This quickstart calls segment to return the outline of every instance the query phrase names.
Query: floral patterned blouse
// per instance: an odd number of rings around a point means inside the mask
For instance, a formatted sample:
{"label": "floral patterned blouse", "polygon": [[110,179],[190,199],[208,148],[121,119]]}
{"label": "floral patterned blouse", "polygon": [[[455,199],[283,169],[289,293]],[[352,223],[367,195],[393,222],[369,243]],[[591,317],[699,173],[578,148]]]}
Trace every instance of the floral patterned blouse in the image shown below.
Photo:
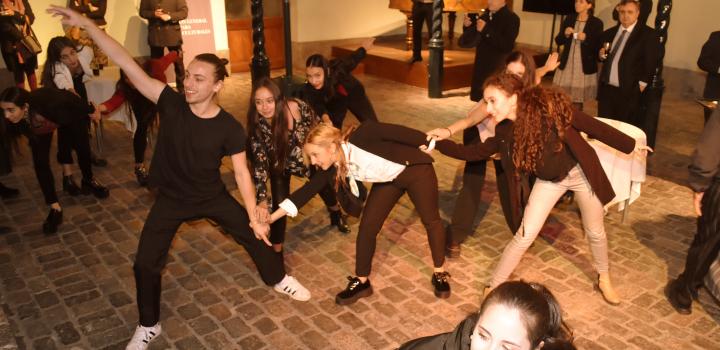
{"label": "floral patterned blouse", "polygon": [[[275,158],[271,125],[265,118],[259,117],[257,133],[249,136],[250,150],[250,160],[253,166],[252,174],[255,185],[257,203],[265,202],[271,205],[271,196],[268,190],[267,185],[271,170],[270,161]],[[293,128],[289,133],[288,157],[285,161],[285,176],[309,177],[309,168],[304,164],[302,148],[307,135],[312,128],[322,120],[316,115],[307,103],[298,99],[292,99],[298,106],[300,116],[293,116]]]}

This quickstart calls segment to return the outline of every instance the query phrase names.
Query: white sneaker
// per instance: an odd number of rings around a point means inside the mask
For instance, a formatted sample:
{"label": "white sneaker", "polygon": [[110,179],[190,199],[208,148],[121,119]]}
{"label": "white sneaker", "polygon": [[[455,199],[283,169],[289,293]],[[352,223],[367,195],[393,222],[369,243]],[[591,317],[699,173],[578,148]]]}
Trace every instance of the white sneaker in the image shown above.
{"label": "white sneaker", "polygon": [[274,286],[274,290],[280,293],[285,294],[295,300],[302,301],[306,301],[310,299],[311,295],[310,291],[297,281],[294,277],[286,275],[282,281],[278,283]]}
{"label": "white sneaker", "polygon": [[162,330],[160,323],[158,323],[151,327],[145,327],[138,325],[133,336],[130,341],[126,347],[126,350],[145,350],[149,345],[149,343],[159,335],[161,334]]}

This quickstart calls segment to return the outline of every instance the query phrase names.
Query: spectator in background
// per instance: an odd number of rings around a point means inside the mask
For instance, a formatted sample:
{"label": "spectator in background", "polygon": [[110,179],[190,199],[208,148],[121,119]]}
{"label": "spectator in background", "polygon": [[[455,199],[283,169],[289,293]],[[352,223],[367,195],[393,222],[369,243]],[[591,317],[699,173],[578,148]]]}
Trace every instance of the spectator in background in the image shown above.
{"label": "spectator in background", "polygon": [[[489,0],[487,8],[476,20],[466,14],[463,23],[463,33],[457,43],[462,47],[475,47],[476,51],[470,96],[471,100],[477,102],[483,99],[483,85],[487,77],[499,70],[505,65],[504,59],[512,52],[519,30],[520,22],[519,17],[508,8],[505,0]],[[463,181],[461,189],[457,197],[452,217],[452,223],[448,230],[447,237],[465,237],[470,233],[481,202],[481,195],[485,177],[487,161],[474,161],[465,163],[463,174]],[[468,128],[463,130],[463,144],[467,145],[479,142],[480,137],[477,128]],[[450,256],[459,256],[459,250],[449,250]],[[461,241],[450,242],[457,244]],[[462,231],[457,233],[453,230]]]}
{"label": "spectator in background", "polygon": [[697,297],[698,290],[702,285],[712,263],[716,258],[720,249],[720,152],[720,110],[716,109],[710,117],[703,131],[694,154],[692,163],[689,167],[689,185],[694,193],[693,199],[695,212],[698,216],[697,225],[697,231],[689,248],[683,272],[675,279],[670,281],[665,289],[666,297],[679,314],[691,314],[692,299]]}
{"label": "spectator in background", "polygon": [[38,67],[37,56],[33,55],[28,57],[23,57],[17,48],[17,46],[25,33],[30,33],[30,27],[34,22],[35,18],[28,0],[2,0],[0,3],[0,51],[7,67],[13,74],[16,85],[21,88],[25,88],[25,75],[27,78],[29,87],[32,91],[37,88],[37,80],[35,71]]}
{"label": "spectator in background", "polygon": [[[107,4],[107,0],[69,0],[67,6],[93,20],[96,25],[104,31],[107,24],[105,17]],[[70,38],[82,45],[91,47],[94,55],[90,64],[93,74],[97,76],[104,66],[108,66],[108,59],[104,52],[98,48],[83,29],[76,27],[69,27],[67,33]]]}
{"label": "spectator in background", "polygon": [[185,0],[141,0],[139,13],[141,17],[148,20],[148,43],[150,47],[151,58],[156,59],[163,57],[165,47],[170,51],[176,51],[179,57],[174,61],[174,66],[176,81],[176,89],[183,94],[183,82],[185,75],[185,70],[183,62],[182,39],[182,34],[179,22],[187,18],[188,14],[188,7]]}
{"label": "spectator in background", "polygon": [[412,56],[410,63],[418,62],[422,61],[421,51],[422,47],[422,32],[423,24],[425,23],[430,34],[432,31],[432,17],[433,11],[432,6],[433,0],[413,0],[412,13],[413,33],[413,43]]}
{"label": "spectator in background", "polygon": [[567,92],[576,108],[582,111],[584,101],[594,99],[597,94],[597,75],[598,67],[596,55],[600,47],[600,41],[603,31],[603,22],[593,15],[596,0],[575,0],[575,6],[576,14],[567,16],[560,28],[565,28],[555,37],[555,42],[562,47],[560,66],[553,79],[553,83]]}
{"label": "spectator in background", "polygon": [[658,63],[659,51],[659,38],[655,30],[639,22],[640,4],[633,0],[621,0],[618,7],[620,23],[604,32],[601,41],[603,46],[600,50],[600,59],[604,60],[599,79],[598,96],[598,116],[617,120],[629,123],[639,127],[646,133],[649,147],[654,148],[655,132],[645,125],[651,124],[641,113],[641,94],[652,81]]}
{"label": "spectator in background", "polygon": [[[708,73],[703,94],[703,98],[712,100],[716,100],[720,99],[720,31],[712,32],[708,39],[704,44],[697,62],[699,68]],[[707,123],[709,118],[712,113],[712,109],[705,108],[704,115],[705,123]]]}

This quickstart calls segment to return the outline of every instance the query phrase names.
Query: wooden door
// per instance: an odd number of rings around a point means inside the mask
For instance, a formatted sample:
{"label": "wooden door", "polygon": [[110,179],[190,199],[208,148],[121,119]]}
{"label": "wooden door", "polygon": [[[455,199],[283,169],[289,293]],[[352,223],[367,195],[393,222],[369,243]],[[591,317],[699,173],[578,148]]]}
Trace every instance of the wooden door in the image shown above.
{"label": "wooden door", "polygon": [[[225,1],[231,70],[233,72],[246,72],[250,70],[250,65],[253,54],[253,48],[250,1],[246,0]],[[271,69],[276,69],[284,67],[284,32],[282,10],[282,0],[263,0],[265,49],[271,65]]]}

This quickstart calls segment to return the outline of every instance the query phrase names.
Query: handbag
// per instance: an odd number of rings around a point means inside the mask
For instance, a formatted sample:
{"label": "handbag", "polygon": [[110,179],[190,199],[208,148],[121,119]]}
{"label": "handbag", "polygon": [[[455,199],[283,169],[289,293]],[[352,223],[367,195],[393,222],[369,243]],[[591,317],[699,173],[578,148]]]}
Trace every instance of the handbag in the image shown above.
{"label": "handbag", "polygon": [[[337,194],[337,199],[340,206],[346,213],[354,217],[360,217],[363,210],[368,191],[362,182],[352,179],[346,178],[345,184],[338,185]],[[355,196],[350,189],[351,186],[349,181],[355,181],[359,190],[359,196]]]}
{"label": "handbag", "polygon": [[27,21],[27,16],[26,21],[23,27],[21,28],[22,38],[16,46],[17,51],[25,60],[33,57],[42,52],[42,47],[34,32],[34,31]]}

